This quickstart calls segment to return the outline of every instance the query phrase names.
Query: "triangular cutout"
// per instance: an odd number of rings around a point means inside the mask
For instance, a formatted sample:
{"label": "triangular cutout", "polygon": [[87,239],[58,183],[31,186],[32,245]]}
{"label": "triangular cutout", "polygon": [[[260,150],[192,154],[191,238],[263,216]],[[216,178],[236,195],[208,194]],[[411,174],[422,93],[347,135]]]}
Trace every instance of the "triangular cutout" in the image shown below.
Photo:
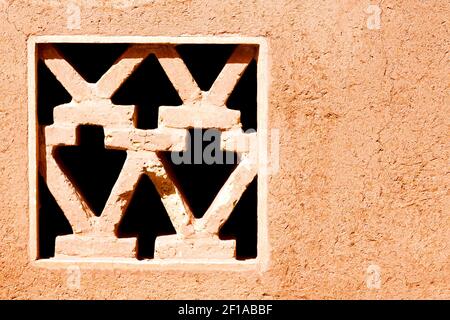
{"label": "triangular cutout", "polygon": [[197,83],[200,89],[204,91],[208,91],[225,65],[228,59],[236,47],[234,44],[185,44],[179,45],[176,48],[181,57]]}
{"label": "triangular cutout", "polygon": [[[196,141],[201,144],[201,155],[203,155],[205,148],[212,143],[216,143],[220,145],[220,138],[215,139],[211,141],[198,141],[197,137],[203,137],[205,129],[190,129],[190,143],[186,152],[165,152],[160,153],[167,171],[177,182],[178,187],[192,210],[193,215],[197,218],[201,218],[205,213],[226,181],[237,166],[238,154],[231,152],[220,151],[217,155],[213,154],[214,158],[218,158],[223,159],[223,164],[208,164],[203,161],[204,159],[200,159],[201,163],[196,163],[195,154],[195,145]],[[178,160],[180,157],[189,161],[184,163],[178,164]],[[219,138],[221,133],[216,130]],[[184,157],[185,153],[191,157]],[[227,163],[226,159],[233,159]]]}
{"label": "triangular cutout", "polygon": [[222,239],[236,239],[236,259],[241,260],[256,258],[257,254],[257,177],[252,181],[242,195],[226,223],[222,227],[219,233],[219,237]]}
{"label": "triangular cutout", "polygon": [[99,217],[101,213],[122,168],[126,158],[126,151],[112,150],[108,150],[104,148],[104,135],[103,128],[99,126],[79,126],[77,129],[77,137],[78,145],[57,147],[54,154],[56,160],[63,171],[81,194],[93,212]]}
{"label": "triangular cutout", "polygon": [[118,58],[124,53],[128,46],[128,44],[102,44],[80,43],[59,43],[54,46],[60,51],[63,56],[86,81],[90,83],[95,83],[106,73]]}
{"label": "triangular cutout", "polygon": [[137,236],[138,240],[138,250],[137,255],[138,259],[149,259],[154,257],[155,240],[157,236],[164,235],[175,234],[176,232],[162,203],[159,195],[150,178],[146,175],[142,175],[139,179],[135,190],[128,206],[117,228],[117,237],[128,237]]}
{"label": "triangular cutout", "polygon": [[238,110],[241,112],[241,119],[242,127],[244,131],[251,129],[257,130],[257,65],[256,60],[253,59],[238,82],[226,103],[227,107],[231,109]]}
{"label": "triangular cutout", "polygon": [[163,105],[168,106],[177,106],[183,103],[175,89],[164,71],[157,58],[152,54],[145,59],[133,73],[121,86],[112,97],[112,103],[122,105],[136,105],[136,121],[135,126],[140,129],[152,129],[158,127],[158,107]]}
{"label": "triangular cutout", "polygon": [[55,252],[55,242],[56,236],[69,234],[73,233],[71,226],[64,214],[49,190],[42,176],[39,174],[38,181],[39,206],[38,213],[38,254],[39,258],[49,258],[54,256]]}
{"label": "triangular cutout", "polygon": [[38,123],[41,125],[51,125],[53,122],[53,110],[55,106],[69,102],[73,99],[60,82],[56,79],[55,75],[51,72],[42,60],[39,60],[37,70],[38,77],[37,100],[37,111]]}

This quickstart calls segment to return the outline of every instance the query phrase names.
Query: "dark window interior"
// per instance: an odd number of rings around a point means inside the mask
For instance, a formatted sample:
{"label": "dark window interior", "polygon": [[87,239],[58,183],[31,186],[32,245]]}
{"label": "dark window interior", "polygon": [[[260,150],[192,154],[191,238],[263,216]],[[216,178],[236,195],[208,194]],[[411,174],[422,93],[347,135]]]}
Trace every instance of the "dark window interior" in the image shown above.
{"label": "dark window interior", "polygon": [[150,179],[147,175],[142,175],[139,179],[139,181],[129,204],[116,231],[118,237],[138,237],[137,253],[138,259],[150,259],[154,257],[155,240],[157,236],[163,235],[176,234],[175,230],[163,205],[156,189]]}
{"label": "dark window interior", "polygon": [[205,45],[199,44],[185,44],[177,46],[177,50],[201,90],[208,91],[223,68],[236,46],[232,44],[209,44]]}
{"label": "dark window interior", "polygon": [[96,216],[100,216],[115,182],[118,177],[126,158],[126,151],[119,150],[105,149],[104,144],[104,134],[102,126],[79,126],[77,129],[77,146],[65,146],[57,147],[54,152],[54,156],[63,171],[80,192]]}
{"label": "dark window interior", "polygon": [[98,81],[104,73],[106,73],[118,58],[125,52],[128,47],[128,44],[100,44],[78,43],[60,43],[54,45],[57,49],[87,82],[94,83]]}
{"label": "dark window interior", "polygon": [[[126,158],[126,151],[105,149],[103,128],[99,126],[79,126],[77,132],[77,146],[65,146],[56,148],[54,154],[58,163],[69,178],[78,188],[96,215],[100,215]],[[158,107],[162,105],[179,106],[183,103],[154,55],[150,55],[122,85],[112,97],[113,104],[136,105],[136,128],[149,129],[157,127]],[[138,259],[153,259],[155,238],[159,235],[175,234],[175,232],[166,211],[154,186],[148,176],[144,175],[139,178],[136,189],[116,231],[118,237],[138,236]],[[174,165],[169,152],[160,153],[170,174],[174,175],[182,192],[197,218],[203,215],[237,164],[188,164]],[[257,180],[256,177],[239,201],[230,218],[221,229],[219,236],[223,239],[237,239],[237,259],[255,258],[257,250]],[[127,44],[58,44],[57,47],[87,82],[96,82],[127,48]],[[178,45],[176,48],[202,90],[208,90],[223,67],[236,45],[193,45]],[[55,236],[72,233],[70,225],[48,189],[44,180],[40,175],[38,184],[39,196],[39,258],[48,258],[54,255]],[[60,104],[70,102],[71,97],[41,60],[38,64],[38,98],[37,105],[38,121],[40,125],[49,125],[53,123],[53,108]],[[252,61],[226,103],[229,108],[241,111],[241,118],[244,129],[256,129],[256,61]],[[190,129],[191,135],[196,130],[205,131],[201,129]],[[204,142],[202,148],[206,147],[211,142]],[[240,158],[238,154],[231,154],[236,159]]]}
{"label": "dark window interior", "polygon": [[112,103],[120,105],[136,105],[136,118],[135,126],[140,129],[155,129],[158,125],[158,108],[161,106],[177,106],[182,104],[182,101],[154,54],[150,55],[143,61],[135,71],[121,86],[112,97]]}

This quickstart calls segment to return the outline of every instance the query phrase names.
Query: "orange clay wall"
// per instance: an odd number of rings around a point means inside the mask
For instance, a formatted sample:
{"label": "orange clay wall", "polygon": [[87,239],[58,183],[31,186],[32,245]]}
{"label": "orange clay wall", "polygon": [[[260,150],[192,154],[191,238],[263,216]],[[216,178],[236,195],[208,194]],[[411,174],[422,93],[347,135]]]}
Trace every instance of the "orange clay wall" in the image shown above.
{"label": "orange clay wall", "polygon": [[[81,0],[0,0],[0,299],[119,299],[123,298],[176,299],[285,299],[450,298],[449,97],[450,74],[449,31],[450,2],[441,0],[395,0],[377,1],[355,0],[251,0],[247,1],[193,0],[137,0],[107,1]],[[186,36],[259,38],[267,45],[267,62],[262,76],[267,92],[267,128],[277,130],[279,138],[274,150],[278,156],[278,169],[267,176],[264,204],[259,207],[265,215],[264,262],[250,268],[221,265],[143,266],[139,264],[92,263],[38,264],[30,254],[30,216],[33,193],[29,190],[32,151],[29,147],[29,107],[34,88],[27,77],[30,60],[27,46],[31,37],[52,35],[181,37]]]}

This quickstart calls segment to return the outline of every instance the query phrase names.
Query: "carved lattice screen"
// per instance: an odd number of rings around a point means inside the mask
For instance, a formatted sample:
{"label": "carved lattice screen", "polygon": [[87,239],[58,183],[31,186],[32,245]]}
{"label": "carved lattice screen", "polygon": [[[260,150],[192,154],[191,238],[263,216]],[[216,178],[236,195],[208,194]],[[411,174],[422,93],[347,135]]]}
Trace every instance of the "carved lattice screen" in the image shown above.
{"label": "carved lattice screen", "polygon": [[[227,259],[235,257],[236,243],[234,239],[223,240],[218,237],[220,229],[226,222],[242,195],[258,173],[258,132],[245,133],[240,118],[240,111],[227,108],[226,103],[250,63],[258,60],[258,44],[240,44],[236,46],[209,90],[202,91],[178,52],[174,43],[131,44],[108,70],[96,83],[88,83],[52,43],[39,44],[38,57],[46,66],[71,96],[71,102],[58,105],[53,109],[53,124],[39,126],[39,173],[44,179],[49,190],[71,226],[73,234],[56,236],[55,258],[81,257],[94,258],[136,258],[136,237],[117,238],[117,228],[130,201],[139,179],[143,175],[148,176],[155,187],[177,234],[156,237],[154,259]],[[220,149],[240,154],[240,160],[202,217],[196,219],[189,205],[189,201],[180,190],[176,175],[172,172],[168,172],[162,152],[178,152],[186,150],[189,132],[191,128],[208,129],[212,128],[220,131]],[[82,125],[102,128],[104,135],[104,149],[126,151],[126,158],[104,206],[100,214],[96,214],[76,185],[57,161],[57,149],[63,146],[77,146],[80,142],[79,129]],[[155,56],[182,101],[180,106],[159,106],[158,124],[156,129],[137,129],[135,106],[114,104],[111,98],[114,94],[148,56]]]}

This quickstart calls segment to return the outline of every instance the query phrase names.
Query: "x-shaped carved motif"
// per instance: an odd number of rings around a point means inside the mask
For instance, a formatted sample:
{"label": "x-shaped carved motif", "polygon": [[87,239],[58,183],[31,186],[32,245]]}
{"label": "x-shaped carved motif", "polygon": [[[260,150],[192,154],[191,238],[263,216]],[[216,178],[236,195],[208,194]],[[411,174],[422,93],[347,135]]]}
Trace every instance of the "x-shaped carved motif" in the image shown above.
{"label": "x-shaped carved motif", "polygon": [[[114,233],[116,227],[126,209],[141,174],[147,174],[155,185],[175,229],[179,236],[188,238],[196,234],[217,235],[221,226],[225,223],[242,194],[257,173],[256,133],[246,135],[240,128],[240,123],[223,132],[221,144],[223,150],[241,152],[241,160],[201,219],[195,219],[187,203],[165,168],[163,163],[158,155],[159,151],[184,151],[186,144],[187,128],[168,124],[161,120],[157,129],[149,130],[136,129],[133,125],[134,106],[124,106],[114,105],[110,99],[120,86],[134,71],[148,55],[154,53],[183,102],[181,109],[199,105],[227,110],[225,103],[248,65],[255,56],[255,47],[238,45],[208,92],[202,92],[174,47],[170,45],[132,45],[125,51],[108,71],[95,83],[87,83],[53,46],[47,44],[41,51],[40,57],[73,99],[70,103],[54,107],[54,124],[45,128],[45,161],[42,172],[53,195],[68,219],[75,233],[90,234]],[[127,150],[127,158],[117,180],[114,185],[101,215],[97,217],[55,160],[54,151],[57,146],[77,144],[76,132],[77,126],[83,124],[100,125],[104,127],[106,148]],[[193,117],[201,123],[201,119],[195,118],[199,108],[189,109]],[[240,145],[247,145],[243,149],[238,147],[239,143],[229,143],[240,140]]]}

